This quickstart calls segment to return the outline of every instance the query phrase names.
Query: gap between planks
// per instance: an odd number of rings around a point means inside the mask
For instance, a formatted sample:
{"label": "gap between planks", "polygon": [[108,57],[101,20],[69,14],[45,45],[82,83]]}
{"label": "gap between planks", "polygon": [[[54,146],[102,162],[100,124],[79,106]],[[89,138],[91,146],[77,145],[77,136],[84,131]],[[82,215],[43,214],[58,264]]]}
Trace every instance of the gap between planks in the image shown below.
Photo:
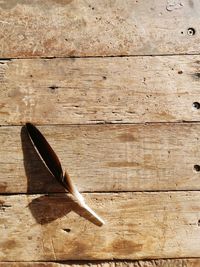
{"label": "gap between planks", "polygon": [[47,59],[86,59],[90,59],[95,58],[93,59],[104,58],[120,58],[125,57],[130,58],[135,57],[133,58],[140,57],[164,57],[183,56],[196,56],[200,55],[199,53],[174,53],[172,54],[147,54],[125,55],[127,54],[119,55],[107,55],[103,56],[99,55],[95,56],[48,56],[42,56],[24,57],[20,57],[0,58],[0,61],[4,61],[21,60],[30,60]]}
{"label": "gap between planks", "polygon": [[199,267],[200,262],[199,258],[183,258],[179,259],[175,259],[153,260],[149,260],[131,261],[127,260],[121,261],[97,261],[92,262],[82,261],[76,262],[78,261],[70,262],[52,262],[54,261],[49,262],[45,261],[35,262],[0,262],[0,267],[63,267],[61,266],[70,267],[79,267],[81,266],[86,267],[90,266],[91,267],[156,267]]}
{"label": "gap between planks", "polygon": [[[150,126],[157,125],[179,125],[196,124],[200,124],[200,121],[188,121],[164,122],[153,122],[155,121],[149,122],[107,122],[98,122],[98,121],[95,123],[58,123],[54,124],[50,123],[47,124],[35,123],[36,126],[43,127],[56,127],[56,126],[60,127],[65,126],[63,127],[89,126],[95,127],[96,126],[102,126],[106,125],[111,126],[109,125],[116,126],[132,126],[130,125],[137,126],[143,126],[152,125]],[[0,127],[21,127],[25,126],[25,123],[21,123],[23,124],[1,124]],[[28,120],[27,122],[29,122]]]}
{"label": "gap between planks", "polygon": [[[122,191],[83,191],[79,190],[80,193],[84,195],[85,194],[93,195],[98,194],[112,194],[117,195],[127,193],[143,193],[147,194],[162,193],[177,193],[181,192],[185,193],[190,192],[188,193],[196,192],[200,192],[200,190],[184,190],[178,189],[176,190],[140,190]],[[6,193],[0,193],[0,196],[30,196],[34,195],[35,196],[44,195],[45,197],[60,196],[65,195],[69,195],[70,197],[70,193],[68,192],[50,192],[48,193],[44,192],[40,191],[42,192],[34,192],[28,193],[30,192],[24,193],[26,192]]]}

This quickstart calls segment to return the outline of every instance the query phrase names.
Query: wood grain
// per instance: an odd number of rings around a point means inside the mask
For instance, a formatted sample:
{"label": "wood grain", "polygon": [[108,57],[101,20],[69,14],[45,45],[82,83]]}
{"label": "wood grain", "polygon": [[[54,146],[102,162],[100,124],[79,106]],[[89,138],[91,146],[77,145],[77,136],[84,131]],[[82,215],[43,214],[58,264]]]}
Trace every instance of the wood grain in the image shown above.
{"label": "wood grain", "polygon": [[[40,126],[39,128],[56,152],[62,163],[64,169],[66,169],[81,191],[135,191],[168,190],[199,190],[200,172],[194,170],[194,164],[200,164],[200,141],[199,137],[200,127],[199,123],[189,124],[162,124],[140,125],[102,125],[80,126]],[[0,193],[51,192],[57,192],[62,190],[55,178],[51,177],[50,173],[46,169],[41,160],[37,155],[28,138],[25,129],[17,126],[15,127],[5,126],[7,127],[0,127],[0,141],[1,145],[0,156]]]}
{"label": "wood grain", "polygon": [[81,267],[79,266],[85,267],[89,267],[87,266],[94,267],[199,267],[200,263],[200,259],[172,259],[164,260],[166,259],[162,260],[149,260],[141,261],[143,260],[135,261],[125,261],[127,260],[121,261],[93,261],[85,263],[86,262],[72,263],[67,262],[69,263],[41,262],[14,262],[16,263],[8,262],[0,262],[0,267]]}
{"label": "wood grain", "polygon": [[[105,0],[98,2],[94,0],[46,0],[42,1],[20,0],[4,1],[0,2],[0,12],[1,22],[0,33],[1,43],[0,58],[23,57],[50,57],[73,56],[101,56],[124,55],[143,55],[193,53],[200,53],[199,45],[200,15],[200,4],[198,0],[186,1],[163,0],[156,2],[152,0],[151,1],[113,0],[109,1]],[[194,35],[190,35],[189,28],[194,28]]]}
{"label": "wood grain", "polygon": [[[200,2],[196,0],[170,0],[152,1],[112,0],[108,1],[82,0],[1,0],[0,5],[0,151],[0,267],[65,267],[140,267],[200,267],[200,191],[178,191],[181,190],[199,190],[200,151],[199,147],[200,117],[200,56],[194,55],[200,53]],[[94,220],[67,195],[46,169],[30,143],[24,128],[18,127],[28,121],[41,125],[39,128],[53,147],[80,190],[84,195],[89,205],[107,222],[102,228],[96,226]],[[150,121],[155,124],[143,124]]]}
{"label": "wood grain", "polygon": [[[106,220],[106,225],[102,227],[98,227],[89,221],[88,218],[70,198],[62,194],[48,196],[38,195],[24,195],[0,196],[1,205],[0,207],[1,219],[0,261],[33,261],[70,260],[129,259],[157,258],[200,257],[200,229],[199,225],[200,211],[200,192],[187,192],[137,193],[115,193],[84,194],[86,200],[93,209],[97,211]],[[79,217],[80,214],[85,217]]]}
{"label": "wood grain", "polygon": [[1,85],[0,96],[0,124],[6,125],[9,124],[15,125],[24,123],[28,120],[40,124],[73,124],[118,123],[164,122],[189,121],[200,121],[200,109],[192,107],[194,102],[200,102],[199,96],[200,86],[200,56],[174,56],[172,57],[99,58],[81,59],[54,59],[22,60],[0,61],[0,81]]}

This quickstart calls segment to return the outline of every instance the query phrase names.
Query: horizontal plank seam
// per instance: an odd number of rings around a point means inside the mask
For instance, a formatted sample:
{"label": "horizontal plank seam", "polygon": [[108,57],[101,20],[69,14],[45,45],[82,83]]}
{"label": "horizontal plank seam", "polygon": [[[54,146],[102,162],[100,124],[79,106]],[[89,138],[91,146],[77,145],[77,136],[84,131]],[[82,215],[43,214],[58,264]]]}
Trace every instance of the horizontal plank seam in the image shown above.
{"label": "horizontal plank seam", "polygon": [[55,58],[62,59],[73,59],[75,58],[80,59],[95,58],[93,59],[102,58],[112,58],[131,57],[156,57],[177,56],[191,56],[200,55],[199,53],[169,53],[170,54],[166,53],[162,54],[140,54],[128,55],[124,54],[120,55],[109,55],[101,56],[103,55],[91,56],[64,56],[66,57],[60,56],[42,56],[24,57],[6,57],[0,58],[0,60],[13,60],[17,59],[21,60],[28,59],[32,60],[33,59],[57,59]]}
{"label": "horizontal plank seam", "polygon": [[[141,122],[137,123],[129,122],[118,122],[120,123],[112,122],[108,122],[102,123],[104,122],[99,123],[97,120],[97,123],[82,123],[70,124],[65,123],[55,124],[36,124],[34,125],[43,126],[48,126],[52,127],[57,126],[90,126],[107,125],[118,125],[116,126],[125,125],[146,125],[157,125],[162,124],[160,125],[167,124],[175,124],[179,125],[184,124],[182,125],[192,124],[196,124],[200,123],[200,121],[186,121],[164,122],[152,122],[154,121],[148,122]],[[25,125],[25,123],[23,124],[1,124],[0,127],[20,127],[24,125]]]}
{"label": "horizontal plank seam", "polygon": [[[182,190],[180,189],[176,190],[140,190],[122,191],[80,191],[80,193],[85,194],[115,194],[134,193],[144,193],[148,194],[155,193],[166,193],[183,192],[188,192],[186,193],[193,192],[200,192],[200,190],[194,189],[195,190],[191,189],[188,190],[184,189]],[[10,193],[6,192],[8,193],[0,193],[0,196],[8,196],[25,195],[27,196],[36,195],[55,196],[67,194],[71,194],[67,192],[48,192],[50,193],[44,192],[34,192],[28,193],[22,192]]]}
{"label": "horizontal plank seam", "polygon": [[16,263],[14,262],[23,263],[52,263],[71,264],[98,264],[110,262],[116,263],[125,262],[129,262],[148,261],[155,261],[160,260],[158,261],[165,260],[187,260],[200,259],[200,257],[180,257],[168,258],[170,257],[165,258],[161,257],[163,258],[149,258],[137,259],[133,260],[126,258],[128,259],[122,259],[116,258],[118,259],[113,258],[109,260],[110,259],[92,260],[66,260],[68,261],[62,260],[52,260],[48,261],[44,260],[36,261],[15,261],[0,261],[0,263]]}

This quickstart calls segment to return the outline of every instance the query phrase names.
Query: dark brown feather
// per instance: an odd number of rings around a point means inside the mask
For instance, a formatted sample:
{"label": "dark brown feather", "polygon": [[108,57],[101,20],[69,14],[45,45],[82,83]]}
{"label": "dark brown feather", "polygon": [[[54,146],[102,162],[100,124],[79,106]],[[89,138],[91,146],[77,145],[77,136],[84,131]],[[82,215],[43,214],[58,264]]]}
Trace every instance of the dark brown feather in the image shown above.
{"label": "dark brown feather", "polygon": [[26,128],[28,132],[30,138],[41,158],[42,158],[46,165],[49,170],[56,179],[66,188],[68,184],[64,184],[63,181],[63,172],[60,161],[59,160],[57,156],[47,141],[40,131],[32,124],[30,123],[26,123]]}

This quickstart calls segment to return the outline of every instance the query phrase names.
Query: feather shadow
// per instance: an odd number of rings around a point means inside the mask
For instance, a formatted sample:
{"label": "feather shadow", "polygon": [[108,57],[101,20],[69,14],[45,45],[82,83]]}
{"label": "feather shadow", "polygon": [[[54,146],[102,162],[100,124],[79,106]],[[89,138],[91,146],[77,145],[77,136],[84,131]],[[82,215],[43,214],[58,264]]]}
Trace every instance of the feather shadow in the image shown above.
{"label": "feather shadow", "polygon": [[[51,173],[47,168],[39,156],[32,143],[29,137],[25,126],[23,126],[21,130],[21,139],[25,172],[27,179],[27,193],[33,194],[36,193],[44,194],[53,193],[66,193],[66,191]],[[70,196],[66,194],[54,194],[52,195],[44,195],[34,199],[30,202],[28,206],[33,216],[37,222],[42,225],[47,224],[57,219],[65,216],[72,211],[94,224],[100,226],[99,222],[94,218],[84,209]]]}
{"label": "feather shadow", "polygon": [[61,194],[55,194],[53,195],[45,195],[32,200],[28,206],[30,209],[32,214],[38,223],[42,225],[50,223],[55,220],[59,218],[61,218],[65,216],[72,211],[74,212],[85,219],[98,226],[102,225],[83,208],[70,196]]}

